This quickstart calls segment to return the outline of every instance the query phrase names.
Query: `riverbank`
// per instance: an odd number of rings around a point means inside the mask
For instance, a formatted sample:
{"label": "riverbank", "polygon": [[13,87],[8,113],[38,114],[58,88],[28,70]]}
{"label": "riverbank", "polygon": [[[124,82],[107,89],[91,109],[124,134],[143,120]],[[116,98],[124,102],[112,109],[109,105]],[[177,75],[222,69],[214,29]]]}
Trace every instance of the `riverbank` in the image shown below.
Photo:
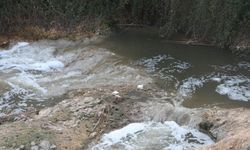
{"label": "riverbank", "polygon": [[[216,143],[205,147],[197,148],[202,150],[209,149],[222,149],[226,148],[235,150],[240,149],[248,149],[250,140],[249,129],[250,124],[249,119],[250,115],[250,111],[246,109],[225,109],[217,108],[200,110],[180,108],[174,106],[163,98],[165,93],[164,91],[148,84],[144,90],[137,89],[135,85],[127,86],[123,85],[118,87],[112,86],[87,89],[80,89],[69,93],[69,99],[66,99],[54,106],[40,110],[27,112],[19,116],[15,116],[15,121],[3,122],[0,128],[1,134],[0,141],[1,149],[8,150],[19,148],[29,149],[42,148],[41,143],[47,143],[56,148],[47,148],[52,149],[65,150],[70,149],[74,150],[81,149],[88,149],[90,145],[99,141],[103,134],[122,127],[133,122],[141,122],[150,121],[163,122],[169,120],[177,122],[180,125],[187,125],[197,129],[209,135],[214,139]],[[119,97],[111,94],[115,88],[119,93]]]}
{"label": "riverbank", "polygon": [[250,148],[250,120],[249,122],[250,116],[250,110],[248,109],[241,108],[235,109],[228,109],[214,108],[209,110],[203,114],[203,122],[200,123],[200,126],[203,131],[207,131],[211,136],[215,137],[216,141],[216,143],[212,145],[201,148],[203,150],[207,150],[211,149],[216,150],[224,149],[241,150],[246,150]]}
{"label": "riverbank", "polygon": [[30,26],[24,26],[22,29],[14,31],[8,32],[2,32],[0,35],[0,48],[6,47],[11,43],[18,41],[36,41],[45,39],[49,40],[66,39],[75,41],[86,38],[90,38],[94,36],[101,35],[108,35],[110,32],[110,28],[100,23],[100,21],[92,20],[88,23],[83,23],[70,29],[65,27],[56,27],[46,28],[39,26],[34,26],[36,25]]}
{"label": "riverbank", "polygon": [[[35,41],[44,39],[53,40],[61,39],[76,40],[76,41],[87,37],[89,38],[98,35],[110,36],[111,32],[111,28],[104,25],[94,25],[96,26],[95,30],[84,29],[80,28],[71,30],[73,31],[68,31],[61,29],[52,28],[48,30],[44,28],[34,26],[26,27],[22,30],[16,32],[5,34],[0,35],[0,48],[8,47],[11,42],[23,40],[28,41]],[[239,37],[234,39],[231,46],[227,47],[226,49],[232,52],[235,56],[246,60],[250,60],[250,42],[248,37]],[[173,36],[169,39],[164,39],[164,36],[162,39],[168,43],[181,44],[186,45],[199,46],[212,47],[216,47],[220,48],[220,46],[210,41],[205,41],[188,37],[184,35],[178,34]],[[145,26],[140,27],[132,25],[127,27],[123,25],[117,26],[114,32],[118,32],[124,30],[136,29],[137,30],[149,30],[150,32],[155,31],[153,32],[158,33],[157,29],[153,27]]]}

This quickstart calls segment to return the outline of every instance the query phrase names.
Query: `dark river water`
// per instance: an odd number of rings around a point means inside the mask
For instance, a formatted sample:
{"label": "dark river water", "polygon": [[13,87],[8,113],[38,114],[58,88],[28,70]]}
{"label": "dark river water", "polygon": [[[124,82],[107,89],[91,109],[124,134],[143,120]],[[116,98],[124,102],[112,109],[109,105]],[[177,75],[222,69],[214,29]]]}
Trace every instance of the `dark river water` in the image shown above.
{"label": "dark river water", "polygon": [[181,104],[187,107],[208,107],[212,106],[229,107],[250,107],[250,63],[247,61],[236,57],[228,50],[219,49],[214,47],[198,46],[184,45],[171,43],[161,38],[154,32],[150,30],[133,31],[133,30],[122,31],[113,35],[102,42],[100,46],[108,49],[117,54],[125,57],[125,63],[129,63],[139,67],[145,68],[148,73],[155,77],[155,79],[159,85],[169,91],[176,103]]}

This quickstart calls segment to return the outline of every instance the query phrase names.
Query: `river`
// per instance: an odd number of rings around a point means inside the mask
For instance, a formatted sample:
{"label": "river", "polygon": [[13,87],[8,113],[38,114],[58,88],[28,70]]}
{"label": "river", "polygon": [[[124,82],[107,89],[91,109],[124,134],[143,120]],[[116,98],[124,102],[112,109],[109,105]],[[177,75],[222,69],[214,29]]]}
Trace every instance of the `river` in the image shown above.
{"label": "river", "polygon": [[[161,88],[165,90],[168,98],[176,107],[201,108],[207,108],[215,106],[228,108],[243,107],[250,108],[250,64],[247,60],[243,60],[234,56],[228,51],[212,47],[184,45],[172,43],[163,39],[159,38],[155,32],[141,30],[131,31],[125,30],[105,38],[97,42],[96,39],[89,38],[82,41],[55,40],[57,41],[43,40],[36,42],[19,42],[11,44],[9,48],[0,49],[0,117],[9,114],[17,114],[25,110],[30,106],[38,108],[50,107],[67,98],[67,93],[84,87],[88,88],[116,84],[116,85],[132,83],[137,84],[146,84],[152,82],[149,78],[144,78],[142,74],[145,73],[152,78],[155,83]],[[118,147],[120,149],[132,149],[136,147],[143,149],[182,149],[190,147],[196,147],[213,143],[209,137],[195,129],[177,124],[173,121],[167,121],[165,122],[152,122],[132,123],[119,130],[114,131],[104,135],[100,143],[93,147],[93,149],[114,149]],[[146,142],[150,144],[142,144]]]}
{"label": "river", "polygon": [[101,46],[106,48],[120,55],[125,56],[127,63],[140,67],[145,68],[148,73],[154,76],[159,85],[173,95],[174,102],[192,108],[217,106],[230,108],[237,107],[250,107],[250,62],[234,56],[230,51],[216,48],[214,47],[184,45],[171,43],[163,39],[159,38],[155,32],[146,31],[125,31],[114,35],[104,41]]}

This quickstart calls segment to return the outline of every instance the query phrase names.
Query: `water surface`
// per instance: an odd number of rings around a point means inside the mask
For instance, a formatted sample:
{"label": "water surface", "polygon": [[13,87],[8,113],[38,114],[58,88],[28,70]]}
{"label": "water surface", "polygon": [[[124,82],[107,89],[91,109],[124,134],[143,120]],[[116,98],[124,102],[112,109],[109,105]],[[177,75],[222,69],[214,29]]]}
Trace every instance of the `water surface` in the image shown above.
{"label": "water surface", "polygon": [[100,44],[100,46],[104,47],[120,55],[125,57],[125,62],[139,67],[143,67],[150,75],[154,76],[159,85],[167,90],[176,104],[182,104],[188,107],[208,107],[212,106],[229,107],[250,107],[250,63],[246,60],[236,57],[228,50],[219,49],[214,47],[200,46],[194,46],[170,43],[164,39],[159,38],[158,34],[150,30],[125,30],[113,35]]}
{"label": "water surface", "polygon": [[33,43],[21,42],[13,43],[9,48],[0,50],[0,115],[18,113],[24,110],[28,107],[33,106],[37,108],[40,108],[52,106],[65,99],[67,99],[67,93],[71,91],[86,88],[93,88],[105,86],[117,86],[127,84],[144,84],[152,81],[152,78],[146,78],[140,74],[140,71],[126,65],[120,63],[121,58],[106,49],[82,42],[76,42],[64,40],[48,41],[50,40],[41,40],[43,41],[31,42]]}
{"label": "water surface", "polygon": [[[105,39],[99,43],[87,44],[81,41],[75,42],[64,40],[51,41],[45,40],[31,43],[23,42],[13,43],[9,48],[0,50],[0,116],[11,113],[18,113],[26,108],[30,106],[41,107],[48,107],[56,104],[60,101],[66,99],[68,91],[77,90],[83,88],[92,88],[106,86],[115,86],[131,84],[134,85],[151,83],[152,79],[145,75],[144,70],[161,87],[165,89],[168,99],[178,106],[183,105],[189,107],[210,107],[214,106],[227,107],[250,107],[250,62],[234,57],[229,51],[219,49],[212,47],[196,46],[192,46],[170,43],[165,40],[158,37],[157,33],[153,32],[136,30],[137,31],[123,31],[113,35]],[[162,122],[151,122],[133,123],[121,129],[113,131],[104,135],[99,143],[92,148],[95,149],[132,149],[136,148],[141,149],[182,149],[203,146],[214,142],[207,136],[194,129],[187,126],[180,126],[173,121]]]}
{"label": "water surface", "polygon": [[214,143],[208,136],[194,129],[191,129],[187,127],[183,127],[179,125],[172,121],[167,121],[163,123],[150,122],[138,123],[132,123],[126,126],[121,129],[116,130],[104,135],[102,138],[100,143],[90,148],[92,150],[151,150],[180,150],[192,148],[195,148]]}

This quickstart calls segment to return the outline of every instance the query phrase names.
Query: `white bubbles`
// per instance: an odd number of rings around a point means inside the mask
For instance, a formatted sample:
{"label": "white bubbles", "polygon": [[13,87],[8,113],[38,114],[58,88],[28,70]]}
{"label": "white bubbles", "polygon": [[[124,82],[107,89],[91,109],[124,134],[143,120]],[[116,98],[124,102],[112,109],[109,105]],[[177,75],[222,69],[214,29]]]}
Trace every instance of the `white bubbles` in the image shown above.
{"label": "white bubbles", "polygon": [[188,98],[192,97],[193,93],[195,93],[195,91],[199,88],[203,87],[204,84],[207,80],[206,79],[191,77],[188,78],[182,81],[182,83],[179,87],[177,92],[179,92],[177,93],[183,97],[188,97]]}
{"label": "white bubbles", "polygon": [[145,84],[152,81],[151,78],[147,78],[142,75],[140,71],[126,65],[118,64],[121,58],[102,48],[94,48],[68,41],[49,41],[45,40],[31,43],[23,43],[25,42],[18,43],[9,49],[0,51],[0,102],[1,100],[0,106],[6,106],[13,103],[18,106],[28,106],[25,104],[43,105],[52,103],[54,102],[47,102],[55,97],[63,97],[69,91],[81,88],[91,88],[99,86],[130,84],[136,85],[139,84]]}
{"label": "white bubbles", "polygon": [[52,70],[56,70],[60,69],[64,67],[64,65],[61,61],[55,60],[49,60],[49,61],[41,63],[42,62],[31,64],[27,69],[39,71],[46,71],[44,72]]}
{"label": "white bubbles", "polygon": [[15,69],[21,72],[26,71],[43,71],[47,72],[59,69],[64,67],[64,66],[63,62],[59,61],[54,55],[55,48],[53,47],[40,47],[33,44],[34,45],[27,43],[22,42],[18,43],[8,50],[0,51],[0,71],[7,72],[8,72]]}
{"label": "white bubbles", "polygon": [[101,139],[100,143],[88,149],[95,150],[113,150],[118,149],[122,150],[145,149],[151,149],[180,150],[184,149],[200,147],[206,145],[214,143],[208,136],[202,133],[195,129],[191,129],[187,127],[183,126],[179,126],[176,122],[172,121],[167,121],[163,123],[156,122],[152,122],[132,123],[120,129],[111,132],[104,135]]}
{"label": "white bubbles", "polygon": [[238,66],[243,69],[250,71],[250,63],[245,61],[241,61],[243,62],[238,63]]}
{"label": "white bubbles", "polygon": [[165,55],[160,55],[154,56],[151,58],[146,58],[140,59],[137,63],[137,64],[145,66],[147,71],[150,72],[159,72],[162,76],[164,79],[164,74],[175,73],[180,73],[187,69],[191,67],[191,64],[188,63],[180,60],[176,59],[169,55],[167,55],[163,54]]}
{"label": "white bubbles", "polygon": [[221,77],[222,81],[216,88],[216,92],[222,95],[225,95],[229,97],[229,99],[233,100],[246,101],[250,101],[250,79],[249,79],[244,76],[223,76]]}
{"label": "white bubbles", "polygon": [[[172,96],[174,100],[175,98],[178,102],[183,100],[192,98],[197,91],[199,89],[212,82],[216,82],[216,87],[206,92],[216,92],[221,95],[227,96],[229,100],[248,101],[250,100],[250,88],[249,90],[250,84],[250,80],[247,76],[243,74],[239,74],[240,70],[244,72],[249,71],[250,67],[250,63],[245,61],[237,62],[239,63],[220,65],[211,65],[205,66],[209,72],[206,72],[206,74],[198,74],[195,72],[191,73],[192,71],[196,71],[200,72],[198,67],[196,70],[197,64],[191,65],[190,63],[176,59],[169,55],[164,54],[160,55],[154,56],[150,58],[142,58],[136,63],[145,67],[146,71],[150,72],[153,76],[160,77],[161,82],[164,82],[164,86],[167,90],[171,89],[175,91],[176,89],[176,96]],[[186,76],[184,71],[192,67],[193,69],[189,72],[189,76],[185,78],[179,79],[178,75]],[[213,69],[210,71],[208,70]]]}
{"label": "white bubbles", "polygon": [[249,101],[250,101],[250,79],[245,76],[241,75],[233,76],[223,74],[219,74],[215,75],[212,74],[210,75],[199,77],[190,77],[182,81],[178,89],[178,94],[184,98],[189,98],[193,96],[197,89],[201,88],[206,84],[213,81],[217,83],[216,87],[214,91],[221,95],[227,96],[230,100]]}
{"label": "white bubbles", "polygon": [[2,89],[5,88],[8,90],[1,94],[0,99],[2,108],[7,107],[11,107],[7,104],[12,104],[14,103],[19,106],[23,107],[27,106],[27,101],[32,100],[41,100],[46,98],[47,89],[40,84],[40,80],[45,74],[57,71],[59,71],[64,67],[64,63],[57,59],[54,53],[57,49],[55,47],[51,46],[40,45],[36,43],[18,42],[10,48],[5,50],[0,51],[0,71],[1,75],[0,80],[1,80],[10,87],[1,87]]}

